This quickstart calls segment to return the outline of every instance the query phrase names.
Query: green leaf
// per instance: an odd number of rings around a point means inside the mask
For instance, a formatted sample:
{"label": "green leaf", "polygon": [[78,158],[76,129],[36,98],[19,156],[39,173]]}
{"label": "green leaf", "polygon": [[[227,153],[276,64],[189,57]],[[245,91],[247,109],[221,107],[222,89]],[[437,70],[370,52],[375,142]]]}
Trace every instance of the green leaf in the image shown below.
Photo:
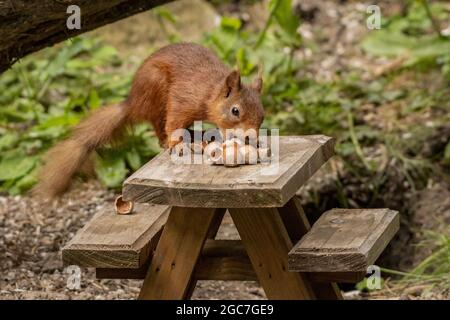
{"label": "green leaf", "polygon": [[159,7],[153,10],[156,15],[168,21],[173,24],[175,24],[177,23],[177,19],[175,15],[173,14],[168,10],[165,8]]}
{"label": "green leaf", "polygon": [[0,137],[0,151],[9,149],[16,145],[16,144],[19,140],[19,136],[17,133],[13,132],[11,133],[7,133]]}
{"label": "green leaf", "polygon": [[28,156],[28,157],[23,154],[15,154],[15,155],[3,158],[0,162],[0,181],[12,180],[20,178],[24,176],[33,169],[37,162],[37,158],[33,156]]}
{"label": "green leaf", "polygon": [[117,50],[114,47],[110,46],[101,46],[101,47],[93,52],[93,58],[105,61],[110,59],[116,57],[118,54]]}
{"label": "green leaf", "polygon": [[71,114],[65,114],[61,116],[56,116],[47,118],[47,119],[37,126],[34,128],[37,130],[41,130],[50,128],[54,127],[71,126],[77,124],[80,119],[81,118],[73,113],[69,113]]}
{"label": "green leaf", "polygon": [[240,71],[243,76],[247,76],[251,73],[255,66],[254,64],[250,62],[248,57],[247,52],[244,48],[239,48],[236,53],[236,58],[239,68]]}
{"label": "green leaf", "polygon": [[140,156],[137,150],[133,148],[125,154],[125,155],[127,162],[131,168],[131,169],[135,171],[139,169],[141,166],[142,165]]}
{"label": "green leaf", "polygon": [[115,188],[120,187],[128,172],[125,162],[124,158],[117,154],[109,154],[104,157],[98,157],[96,161],[96,172],[99,178],[104,185],[108,187]]}
{"label": "green leaf", "polygon": [[447,143],[444,153],[444,159],[446,160],[450,160],[450,142],[448,143]]}
{"label": "green leaf", "polygon": [[296,16],[292,7],[292,0],[271,0],[270,5],[268,6],[272,7],[277,6],[274,12],[274,16],[277,23],[285,33],[289,37],[291,41],[295,42],[300,41],[300,36],[297,30],[300,24],[300,21],[297,15]]}
{"label": "green leaf", "polygon": [[[148,134],[144,135],[143,134],[144,143],[141,144],[137,146],[137,148],[140,154],[141,154],[145,157],[150,157],[148,158],[155,156],[161,152],[161,148],[159,144],[159,140],[154,136],[150,136],[149,132],[146,133]],[[150,159],[144,159],[144,161],[145,161]]]}
{"label": "green leaf", "polygon": [[233,17],[222,17],[221,20],[221,27],[224,29],[232,31],[237,31],[241,28],[242,24],[241,20],[238,19]]}
{"label": "green leaf", "polygon": [[100,107],[101,103],[101,101],[97,91],[94,89],[90,91],[89,100],[89,105],[92,110],[97,108]]}
{"label": "green leaf", "polygon": [[[363,49],[370,54],[391,57],[402,56],[406,57],[404,66],[413,66],[422,62],[431,62],[435,64],[437,59],[450,52],[450,38],[440,37],[431,31],[431,25],[430,20],[425,11],[423,5],[419,2],[412,2],[406,16],[395,16],[389,19],[382,29],[370,31],[362,42]],[[438,6],[433,6],[432,9],[436,14],[441,13],[445,15],[444,10]]]}
{"label": "green leaf", "polygon": [[13,188],[10,189],[10,194],[19,194],[31,189],[32,186],[36,184],[38,180],[38,176],[37,174],[38,170],[36,165],[35,168],[30,172],[15,182]]}
{"label": "green leaf", "polygon": [[[377,290],[377,288],[371,289],[369,288],[368,283],[368,278],[364,278],[364,279],[357,283],[355,287],[356,287],[356,289],[361,291],[368,292],[372,291]],[[385,286],[384,285],[384,279],[382,278],[381,277],[380,282],[381,287]]]}
{"label": "green leaf", "polygon": [[336,150],[339,155],[346,157],[354,154],[355,154],[355,147],[353,143],[348,141],[346,142],[342,142],[338,144],[337,143]]}
{"label": "green leaf", "polygon": [[411,50],[415,47],[416,40],[399,33],[392,33],[388,31],[384,30],[378,30],[374,31],[371,31],[367,37],[362,41],[362,47],[365,51],[374,55],[387,56],[395,57],[395,56],[411,54]]}

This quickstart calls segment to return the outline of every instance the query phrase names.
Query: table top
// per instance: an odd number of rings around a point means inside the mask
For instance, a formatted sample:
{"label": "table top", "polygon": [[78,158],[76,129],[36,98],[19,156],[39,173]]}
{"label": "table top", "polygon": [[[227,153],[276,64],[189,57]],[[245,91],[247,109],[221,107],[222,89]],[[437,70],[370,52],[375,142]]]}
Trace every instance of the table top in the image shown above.
{"label": "table top", "polygon": [[177,163],[173,161],[169,152],[165,151],[158,155],[137,171],[124,182],[123,191],[124,200],[187,207],[235,208],[254,207],[282,207],[295,193],[334,153],[334,139],[323,135],[310,135],[308,136],[279,136],[279,144],[272,144],[272,151],[275,155],[272,159],[272,163],[268,164],[241,165],[237,167],[228,167],[206,164],[189,164]]}

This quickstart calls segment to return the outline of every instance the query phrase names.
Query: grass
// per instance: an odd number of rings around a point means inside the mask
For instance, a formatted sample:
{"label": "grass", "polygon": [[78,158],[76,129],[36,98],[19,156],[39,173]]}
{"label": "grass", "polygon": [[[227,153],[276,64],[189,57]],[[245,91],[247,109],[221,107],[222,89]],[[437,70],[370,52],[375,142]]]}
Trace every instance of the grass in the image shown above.
{"label": "grass", "polygon": [[[416,266],[408,272],[403,272],[386,268],[382,268],[382,272],[388,275],[393,275],[400,279],[389,282],[392,290],[401,291],[412,286],[423,286],[427,289],[421,294],[426,296],[429,291],[437,290],[444,294],[450,294],[450,237],[443,234],[437,234],[429,231],[428,236],[432,243],[431,245],[435,248],[432,253]],[[429,246],[429,243],[424,243],[421,245]]]}

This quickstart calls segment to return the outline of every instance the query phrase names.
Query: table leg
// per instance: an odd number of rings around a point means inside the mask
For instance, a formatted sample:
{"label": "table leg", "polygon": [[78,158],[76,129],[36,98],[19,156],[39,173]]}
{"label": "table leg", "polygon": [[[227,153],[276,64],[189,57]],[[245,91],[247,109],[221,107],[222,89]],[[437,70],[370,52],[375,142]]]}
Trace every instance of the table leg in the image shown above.
{"label": "table leg", "polygon": [[[295,196],[285,204],[282,208],[278,208],[281,217],[293,244],[297,243],[301,238],[301,237],[307,233],[310,228],[310,224],[298,198]],[[339,288],[336,283],[326,283],[312,282],[311,285],[317,298],[320,299],[332,300],[343,299]]]}
{"label": "table leg", "polygon": [[264,289],[269,299],[287,299],[291,300],[302,299],[315,299],[316,297],[312,288],[310,282],[304,274],[291,272],[287,271],[287,264],[288,252],[292,249],[293,245],[285,226],[277,209],[278,208],[234,208],[229,210],[244,245],[257,275],[260,283]]}
{"label": "table leg", "polygon": [[209,239],[215,239],[215,238],[220,227],[222,221],[226,212],[226,209],[224,208],[217,208],[219,209],[215,209],[215,212],[214,217],[209,229],[207,237]]}
{"label": "table leg", "polygon": [[[208,231],[207,238],[209,239],[213,239],[215,238],[224,216],[226,209],[222,208],[217,208],[219,209],[215,209],[214,217],[213,218]],[[188,289],[183,299],[190,299],[194,291],[196,286],[197,280],[195,277],[192,277],[189,284]]]}
{"label": "table leg", "polygon": [[194,269],[204,243],[206,239],[215,214],[215,208],[190,208],[172,207],[169,216],[154,254],[139,295],[139,299],[184,299],[189,292],[189,287],[193,274]]}

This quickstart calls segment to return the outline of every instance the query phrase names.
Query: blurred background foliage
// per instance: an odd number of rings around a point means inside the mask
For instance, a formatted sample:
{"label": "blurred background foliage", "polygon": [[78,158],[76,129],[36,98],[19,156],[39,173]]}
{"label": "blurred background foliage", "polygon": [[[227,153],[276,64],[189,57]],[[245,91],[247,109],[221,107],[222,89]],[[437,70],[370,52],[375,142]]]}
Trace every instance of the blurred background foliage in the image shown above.
{"label": "blurred background foliage", "polygon": [[[198,41],[212,49],[231,67],[239,67],[244,81],[249,81],[263,68],[264,87],[263,100],[266,116],[263,126],[267,128],[279,128],[282,134],[327,134],[337,138],[337,157],[343,168],[336,175],[332,192],[336,202],[326,203],[319,193],[310,194],[318,209],[329,207],[389,206],[400,210],[405,203],[406,192],[423,188],[433,179],[447,181],[450,164],[449,122],[450,96],[450,35],[440,30],[439,25],[450,20],[450,8],[442,1],[411,0],[404,2],[400,13],[383,16],[381,29],[367,32],[359,45],[367,59],[367,70],[373,61],[384,61],[383,67],[367,73],[359,69],[344,69],[327,79],[320,79],[305,71],[310,68],[311,62],[303,53],[309,50],[314,55],[320,53],[318,44],[312,38],[305,39],[299,31],[302,26],[301,16],[293,9],[291,0],[265,0],[265,21],[254,27],[236,14],[218,16],[214,27],[207,30]],[[46,150],[70,133],[70,129],[94,109],[123,100],[127,95],[137,63],[120,55],[117,49],[101,40],[94,34],[87,34],[27,57],[0,76],[0,191],[14,195],[24,193],[36,183],[36,175]],[[99,151],[94,163],[97,176],[106,187],[119,188],[126,177],[160,151],[157,140],[149,124],[140,124],[130,131],[123,144],[115,148],[107,147]],[[413,279],[442,282],[450,271],[449,236],[439,235],[438,250],[402,279],[407,282]],[[185,40],[178,17],[164,6],[151,11],[167,44]]]}
{"label": "blurred background foliage", "polygon": [[[383,132],[365,123],[360,123],[356,110],[367,101],[377,106],[401,99],[408,102],[404,112],[414,112],[439,106],[439,101],[449,99],[447,85],[431,95],[425,91],[406,92],[400,88],[387,90],[391,77],[382,77],[363,84],[360,73],[340,74],[334,81],[322,82],[298,75],[307,62],[295,57],[296,49],[305,47],[299,32],[300,18],[294,11],[290,0],[272,0],[267,2],[268,17],[260,30],[249,30],[238,17],[222,16],[214,29],[205,33],[201,42],[215,51],[228,65],[239,68],[245,78],[255,76],[259,65],[263,67],[264,83],[264,104],[268,114],[264,126],[280,128],[283,134],[302,134],[321,133],[336,136],[338,140],[337,152],[345,159],[351,160],[351,167],[371,172],[377,171],[377,163],[366,157],[363,147],[382,141],[392,157],[397,157],[403,164],[404,173],[415,187],[418,173],[429,167],[424,161],[408,157],[403,153],[404,149],[414,149],[415,137],[409,142],[398,138],[398,132]],[[118,102],[126,97],[134,70],[123,66],[124,62],[119,58],[116,49],[91,36],[82,36],[24,59],[0,77],[0,152],[0,189],[16,195],[25,191],[35,183],[37,170],[45,151],[57,141],[65,137],[70,129],[91,110],[101,106]],[[368,54],[402,58],[401,68],[413,68],[419,72],[437,68],[450,82],[450,40],[433,31],[429,10],[435,19],[448,20],[448,13],[440,4],[424,5],[424,1],[410,1],[404,14],[384,18],[381,30],[370,32],[361,45]],[[135,170],[159,151],[157,142],[148,125],[140,125],[131,132],[126,142],[117,150],[103,150],[95,164],[98,177],[107,187],[120,187],[122,181],[131,170]],[[165,8],[154,9],[161,28],[166,34],[169,43],[182,40],[177,32],[177,17]],[[443,161],[450,162],[450,145],[442,155]],[[421,140],[426,136],[426,132],[420,132]],[[342,198],[342,206],[349,202]]]}

